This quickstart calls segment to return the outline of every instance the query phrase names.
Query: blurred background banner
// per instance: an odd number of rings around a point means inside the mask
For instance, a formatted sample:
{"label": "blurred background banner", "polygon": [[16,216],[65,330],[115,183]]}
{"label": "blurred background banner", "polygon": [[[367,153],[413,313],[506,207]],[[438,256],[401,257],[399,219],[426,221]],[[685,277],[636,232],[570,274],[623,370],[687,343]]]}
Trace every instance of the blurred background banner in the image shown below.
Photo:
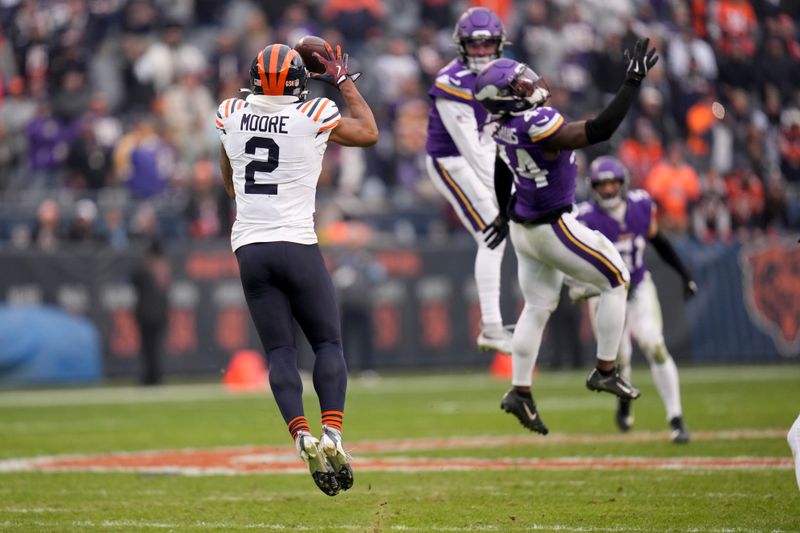
{"label": "blurred background banner", "polygon": [[[325,247],[324,254],[340,296],[348,366],[355,372],[384,369],[488,367],[492,359],[473,347],[479,326],[478,304],[472,279],[473,242],[454,241],[447,245],[408,247],[368,247],[355,251],[346,247]],[[667,343],[678,361],[707,363],[776,361],[800,357],[800,255],[795,238],[760,244],[701,245],[686,239],[677,246],[695,273],[701,290],[694,300],[684,305],[679,278],[655,256],[647,256],[663,305]],[[128,252],[65,252],[5,251],[0,254],[0,295],[7,305],[3,307],[2,334],[15,340],[2,343],[5,348],[0,364],[4,368],[13,366],[23,334],[46,332],[56,340],[65,338],[64,327],[55,328],[40,319],[25,321],[43,306],[50,306],[66,318],[96,327],[99,337],[96,349],[69,342],[52,354],[57,359],[64,350],[73,350],[99,375],[99,364],[91,362],[102,354],[104,376],[133,376],[137,372],[140,341],[134,315],[136,297],[129,276],[139,258],[133,249]],[[164,366],[165,375],[213,374],[225,368],[233,352],[260,347],[242,295],[235,258],[224,241],[169,249],[166,254],[172,268]],[[540,364],[549,367],[582,367],[592,360],[594,345],[584,306],[571,305],[565,297],[547,327]],[[523,303],[516,287],[515,264],[511,253],[506,256],[502,303],[507,316],[516,316]],[[306,345],[301,354],[300,366],[309,369],[313,358]]]}

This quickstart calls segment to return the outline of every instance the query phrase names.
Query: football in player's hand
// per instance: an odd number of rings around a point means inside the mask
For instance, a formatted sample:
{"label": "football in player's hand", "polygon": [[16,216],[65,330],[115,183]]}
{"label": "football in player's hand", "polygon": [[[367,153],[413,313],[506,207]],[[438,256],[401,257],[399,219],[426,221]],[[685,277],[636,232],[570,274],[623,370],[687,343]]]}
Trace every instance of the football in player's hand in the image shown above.
{"label": "football in player's hand", "polygon": [[323,73],[325,69],[324,65],[314,56],[314,52],[327,59],[329,56],[326,50],[326,41],[318,36],[310,35],[306,35],[295,44],[294,48],[300,55],[303,59],[307,69],[311,72],[318,73]]}

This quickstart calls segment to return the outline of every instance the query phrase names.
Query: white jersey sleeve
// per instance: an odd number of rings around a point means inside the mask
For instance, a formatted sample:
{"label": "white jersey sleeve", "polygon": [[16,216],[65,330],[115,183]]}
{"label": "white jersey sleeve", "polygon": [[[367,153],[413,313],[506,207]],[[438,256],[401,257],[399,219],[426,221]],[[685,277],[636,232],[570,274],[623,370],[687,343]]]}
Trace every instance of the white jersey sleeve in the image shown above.
{"label": "white jersey sleeve", "polygon": [[233,249],[256,242],[288,241],[303,244],[317,243],[314,221],[316,187],[322,166],[322,160],[330,133],[339,123],[341,116],[335,103],[327,98],[315,98],[308,101],[280,106],[263,107],[255,102],[234,99],[223,101],[219,108],[215,123],[232,167],[237,211],[231,237]]}
{"label": "white jersey sleeve", "polygon": [[468,104],[442,98],[435,98],[435,104],[444,125],[456,146],[461,156],[465,158],[482,182],[493,187],[494,163],[496,152],[496,146],[490,136],[481,136],[473,108]]}

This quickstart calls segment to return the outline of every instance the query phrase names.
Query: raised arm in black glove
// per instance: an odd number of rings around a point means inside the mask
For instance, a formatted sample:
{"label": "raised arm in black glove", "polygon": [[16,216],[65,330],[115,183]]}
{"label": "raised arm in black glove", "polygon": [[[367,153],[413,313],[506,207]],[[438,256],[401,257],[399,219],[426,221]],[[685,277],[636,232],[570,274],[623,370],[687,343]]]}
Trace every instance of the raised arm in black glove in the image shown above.
{"label": "raised arm in black glove", "polygon": [[649,38],[637,40],[632,53],[626,49],[623,54],[628,62],[626,74],[626,82],[634,85],[638,87],[647,74],[657,62],[659,58],[654,48],[647,50],[649,43]]}

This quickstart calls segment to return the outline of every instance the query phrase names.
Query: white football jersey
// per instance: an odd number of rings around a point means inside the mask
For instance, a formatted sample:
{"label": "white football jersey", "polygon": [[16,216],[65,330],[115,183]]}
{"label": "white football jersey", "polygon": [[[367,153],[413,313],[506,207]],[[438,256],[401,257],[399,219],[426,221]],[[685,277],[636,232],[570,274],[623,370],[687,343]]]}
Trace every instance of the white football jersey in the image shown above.
{"label": "white football jersey", "polygon": [[326,98],[315,98],[304,102],[266,108],[244,100],[232,98],[224,101],[219,106],[215,123],[232,167],[237,211],[231,234],[231,241],[233,250],[250,243],[284,241],[306,244],[317,243],[317,237],[314,228],[315,192],[330,131],[339,124],[341,116],[335,102]]}

